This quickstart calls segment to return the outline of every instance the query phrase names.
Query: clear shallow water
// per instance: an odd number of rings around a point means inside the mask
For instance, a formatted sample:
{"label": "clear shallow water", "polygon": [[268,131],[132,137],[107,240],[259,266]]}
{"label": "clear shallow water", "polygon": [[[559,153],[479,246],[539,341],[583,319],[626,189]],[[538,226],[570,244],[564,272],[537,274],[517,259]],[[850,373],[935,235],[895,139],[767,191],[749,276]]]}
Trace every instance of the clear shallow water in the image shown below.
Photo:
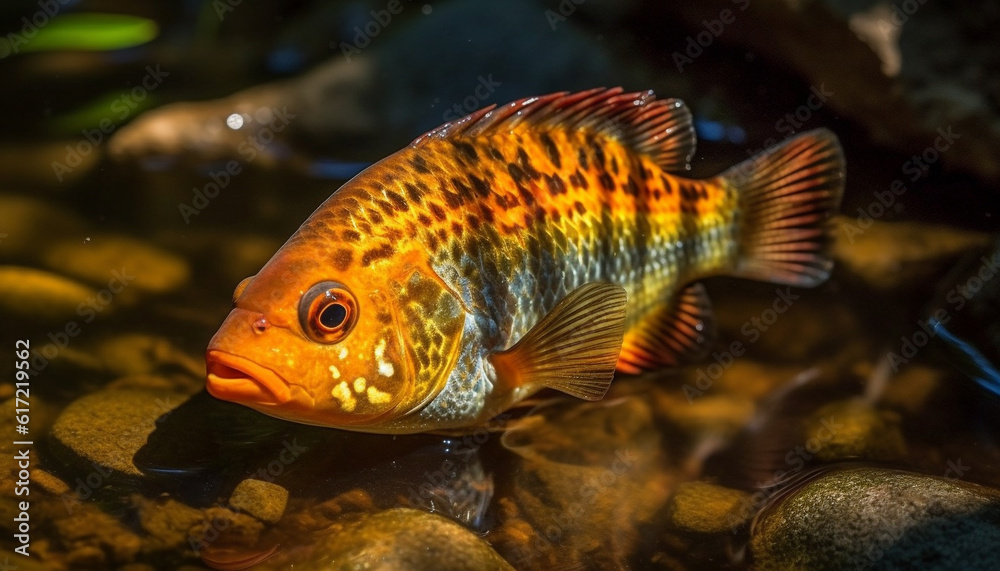
{"label": "clear shallow water", "polygon": [[[4,444],[7,458],[30,449],[30,560],[14,554],[20,467],[4,472],[5,555],[20,568],[117,568],[244,567],[266,557],[260,568],[332,568],[381,560],[391,567],[500,567],[497,554],[516,568],[751,568],[755,556],[787,554],[762,538],[749,550],[750,518],[804,488],[818,467],[859,463],[998,487],[995,401],[965,377],[944,344],[920,341],[928,315],[942,306],[955,324],[977,332],[996,322],[990,310],[948,300],[952,288],[993,300],[990,287],[968,291],[988,252],[995,193],[966,169],[944,170],[939,163],[869,229],[854,216],[901,175],[908,156],[897,142],[874,143],[856,121],[826,105],[799,119],[807,128],[827,126],[842,136],[849,167],[843,218],[833,224],[837,268],[828,285],[808,291],[720,278],[708,283],[720,325],[719,342],[705,363],[683,371],[619,379],[604,402],[584,403],[548,395],[469,435],[384,437],[287,424],[204,394],[202,350],[227,313],[235,283],[256,271],[312,210],[343,181],[334,179],[403,145],[451,111],[553,90],[619,83],[687,98],[698,114],[747,131],[747,142],[703,142],[696,157],[694,174],[714,174],[777,135],[774,122],[809,101],[810,84],[778,61],[762,63],[737,45],[716,44],[679,75],[668,57],[695,29],[656,26],[675,42],[648,39],[650,6],[578,12],[552,24],[544,6],[530,4],[499,11],[509,20],[484,29],[471,18],[454,41],[473,41],[466,52],[445,36],[424,51],[415,48],[430,17],[454,17],[452,3],[430,3],[430,13],[410,5],[363,50],[380,68],[370,73],[362,56],[335,72],[350,79],[319,112],[297,97],[315,82],[254,99],[248,112],[232,101],[213,107],[219,119],[246,112],[246,127],[234,130],[194,112],[168,115],[170,132],[193,134],[205,144],[162,148],[153,128],[138,129],[141,111],[172,101],[210,99],[345,55],[328,38],[348,38],[373,18],[366,9],[336,4],[296,9],[243,8],[219,21],[208,4],[179,15],[152,3],[141,9],[162,27],[153,43],[115,52],[19,53],[0,61],[17,86],[2,95],[11,111],[0,150],[0,255],[7,379],[15,379],[16,340],[30,341],[29,445]],[[304,62],[293,70],[271,65],[290,49]],[[504,44],[504,28],[528,29],[522,43]],[[879,550],[906,542],[903,533],[876,538]],[[19,420],[5,412],[2,431],[13,438]],[[835,545],[839,522],[826,522],[830,533],[817,541]],[[105,115],[123,126],[97,136]],[[3,398],[16,399],[14,381],[3,382]],[[989,355],[997,339],[976,339]],[[973,262],[948,274],[963,255]],[[291,119],[276,112],[294,101]],[[156,65],[170,73],[155,84]]]}

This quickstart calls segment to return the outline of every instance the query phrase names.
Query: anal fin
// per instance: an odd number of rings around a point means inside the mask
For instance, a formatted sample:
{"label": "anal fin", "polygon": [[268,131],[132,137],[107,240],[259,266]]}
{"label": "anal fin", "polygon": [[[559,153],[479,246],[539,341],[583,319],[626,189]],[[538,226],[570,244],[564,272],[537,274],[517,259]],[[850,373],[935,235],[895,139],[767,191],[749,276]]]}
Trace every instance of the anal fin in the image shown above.
{"label": "anal fin", "polygon": [[672,367],[698,360],[708,352],[715,335],[715,325],[710,301],[703,285],[695,282],[682,289],[671,303],[649,313],[626,333],[617,367],[620,372],[633,374],[664,367]]}
{"label": "anal fin", "polygon": [[613,378],[625,330],[627,297],[624,289],[617,285],[602,283],[590,283],[576,289],[560,302],[520,340],[508,350],[492,355],[491,360],[501,382],[508,386],[541,385],[586,400],[599,400],[607,391]]}

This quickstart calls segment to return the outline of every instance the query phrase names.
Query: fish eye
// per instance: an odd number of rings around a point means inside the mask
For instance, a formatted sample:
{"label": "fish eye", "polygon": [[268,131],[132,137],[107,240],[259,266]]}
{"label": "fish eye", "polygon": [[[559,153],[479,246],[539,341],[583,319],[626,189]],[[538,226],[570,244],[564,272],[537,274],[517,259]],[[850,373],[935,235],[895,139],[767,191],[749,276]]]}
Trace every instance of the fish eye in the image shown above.
{"label": "fish eye", "polygon": [[245,278],[239,282],[234,291],[232,298],[232,303],[234,308],[238,299],[249,284],[255,276],[250,276]]}
{"label": "fish eye", "polygon": [[356,297],[343,285],[329,280],[312,286],[301,298],[299,309],[300,324],[305,334],[315,341],[323,343],[336,343],[345,337],[350,331],[357,319],[358,311]]}
{"label": "fish eye", "polygon": [[319,316],[319,321],[322,327],[332,330],[342,326],[346,320],[348,315],[348,309],[346,305],[342,303],[331,303],[324,308]]}

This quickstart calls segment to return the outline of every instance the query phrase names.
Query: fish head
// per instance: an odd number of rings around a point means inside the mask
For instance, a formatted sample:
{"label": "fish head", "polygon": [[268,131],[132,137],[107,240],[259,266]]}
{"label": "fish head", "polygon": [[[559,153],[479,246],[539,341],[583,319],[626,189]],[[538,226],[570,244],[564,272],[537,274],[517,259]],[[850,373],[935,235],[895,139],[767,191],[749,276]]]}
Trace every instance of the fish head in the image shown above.
{"label": "fish head", "polygon": [[234,308],[209,344],[206,355],[208,391],[217,398],[237,402],[275,417],[311,424],[379,433],[378,426],[421,408],[441,391],[456,357],[465,316],[459,301],[434,274],[405,263],[387,263],[369,267],[353,267],[341,273],[306,256],[279,251],[257,275],[243,281],[234,292]]}

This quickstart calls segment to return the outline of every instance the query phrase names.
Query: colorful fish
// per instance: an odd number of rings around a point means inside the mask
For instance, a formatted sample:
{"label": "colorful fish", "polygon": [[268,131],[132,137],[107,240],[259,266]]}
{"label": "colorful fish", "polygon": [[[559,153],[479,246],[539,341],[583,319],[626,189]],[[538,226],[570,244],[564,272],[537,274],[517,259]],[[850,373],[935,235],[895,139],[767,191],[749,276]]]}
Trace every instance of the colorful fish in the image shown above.
{"label": "colorful fish", "polygon": [[545,387],[588,400],[601,399],[615,372],[632,373],[696,361],[709,348],[713,326],[709,300],[698,280],[720,274],[806,287],[823,283],[832,265],[824,253],[827,223],[843,195],[844,161],[836,136],[823,129],[801,134],[708,180],[682,178],[696,147],[691,115],[683,102],[614,88],[548,95],[488,108],[433,130],[354,177],[323,203],[259,272],[236,287],[233,309],[207,348],[208,390],[218,398],[239,402],[269,415],[306,423],[374,433],[405,433],[454,429],[479,424]]}

